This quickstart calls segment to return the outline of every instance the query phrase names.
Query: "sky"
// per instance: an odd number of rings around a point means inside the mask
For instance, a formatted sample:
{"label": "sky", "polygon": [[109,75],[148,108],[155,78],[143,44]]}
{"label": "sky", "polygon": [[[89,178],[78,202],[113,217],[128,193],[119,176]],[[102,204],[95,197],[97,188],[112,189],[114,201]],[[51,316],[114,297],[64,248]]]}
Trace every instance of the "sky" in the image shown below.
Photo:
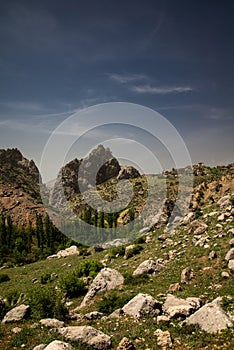
{"label": "sky", "polygon": [[[203,162],[209,165],[234,163],[233,149],[234,143],[234,44],[234,2],[230,0],[223,1],[199,0],[193,1],[175,0],[122,0],[116,1],[96,0],[48,0],[34,1],[30,0],[0,1],[0,148],[18,147],[27,158],[34,159],[39,166],[47,140],[53,131],[73,114],[91,106],[120,102],[140,105],[159,113],[178,131],[184,141],[193,163]],[[126,136],[121,128],[117,130],[105,130],[105,139]],[[79,125],[85,122],[90,123],[89,114],[79,116]],[[77,147],[78,157],[83,156],[85,147]],[[103,121],[100,113],[97,117],[100,126]],[[83,128],[77,128],[77,135],[81,136]],[[142,120],[149,124],[147,118],[142,114]]]}

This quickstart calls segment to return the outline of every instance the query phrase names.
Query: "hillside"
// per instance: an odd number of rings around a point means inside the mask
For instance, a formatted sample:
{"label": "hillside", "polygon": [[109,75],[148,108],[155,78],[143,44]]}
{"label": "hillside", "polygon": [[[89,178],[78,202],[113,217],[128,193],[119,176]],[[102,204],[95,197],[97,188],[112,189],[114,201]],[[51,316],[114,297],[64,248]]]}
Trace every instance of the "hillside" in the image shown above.
{"label": "hillside", "polygon": [[[199,164],[193,167],[194,177],[194,187],[189,212],[184,216],[175,217],[176,226],[167,226],[168,219],[173,208],[179,179],[175,170],[152,179],[160,185],[166,181],[167,199],[164,204],[161,220],[148,232],[142,234],[132,243],[106,249],[81,246],[75,247],[74,242],[66,242],[65,248],[74,245],[51,256],[47,259],[21,266],[2,267],[0,273],[0,317],[2,321],[0,328],[0,349],[12,350],[24,348],[30,350],[40,344],[35,350],[42,349],[116,349],[120,350],[195,349],[224,349],[229,350],[234,348],[234,222],[234,165],[212,168]],[[117,224],[121,226],[128,222],[140,212],[146,198],[147,189],[146,178],[141,175],[130,179],[135,190],[133,198],[129,206],[117,215]],[[7,176],[7,171],[3,172],[2,186],[8,186],[8,191],[13,191],[15,197],[24,198],[31,187],[32,175],[28,170],[23,181],[20,160],[12,163],[15,174],[20,173],[20,189]],[[103,198],[111,200],[115,197],[116,173],[114,177],[107,177],[97,185]],[[72,162],[61,171],[63,185],[71,183],[77,168]],[[66,193],[78,214],[85,208],[78,193],[74,189]],[[107,215],[103,223],[107,228],[111,224]],[[90,220],[96,216],[92,213],[84,219]],[[30,191],[29,197],[33,203],[34,194]],[[27,190],[27,176],[30,185]],[[94,190],[88,187],[88,194]],[[24,196],[20,195],[24,187]],[[13,208],[9,207],[9,212],[13,212]],[[48,344],[57,339],[57,343]],[[59,322],[50,318],[57,318]],[[8,168],[8,172],[14,171]]]}

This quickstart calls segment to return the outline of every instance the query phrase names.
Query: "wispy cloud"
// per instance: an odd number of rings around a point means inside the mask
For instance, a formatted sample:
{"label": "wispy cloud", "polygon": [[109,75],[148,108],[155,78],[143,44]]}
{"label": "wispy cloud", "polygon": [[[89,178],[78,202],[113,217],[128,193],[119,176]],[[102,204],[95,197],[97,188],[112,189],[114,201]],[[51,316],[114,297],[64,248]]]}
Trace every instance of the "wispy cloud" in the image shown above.
{"label": "wispy cloud", "polygon": [[146,75],[142,74],[118,74],[112,73],[114,74],[108,74],[108,75],[110,79],[122,84],[131,83],[131,82],[147,80],[148,78]]}
{"label": "wispy cloud", "polygon": [[162,94],[160,95],[173,94],[190,92],[194,90],[192,87],[188,86],[168,86],[164,87],[162,86],[160,87],[148,85],[141,85],[137,86],[132,86],[131,89],[133,91],[140,94]]}

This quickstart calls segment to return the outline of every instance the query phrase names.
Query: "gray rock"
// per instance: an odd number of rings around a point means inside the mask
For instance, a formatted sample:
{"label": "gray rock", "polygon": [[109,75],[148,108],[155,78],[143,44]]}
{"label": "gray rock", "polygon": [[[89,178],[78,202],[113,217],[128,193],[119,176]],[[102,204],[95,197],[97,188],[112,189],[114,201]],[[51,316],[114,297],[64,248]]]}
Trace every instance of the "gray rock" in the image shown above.
{"label": "gray rock", "polygon": [[157,345],[163,349],[163,350],[167,350],[170,347],[172,347],[172,343],[171,336],[169,332],[170,331],[162,331],[161,329],[157,329],[154,333],[154,334],[157,338]]}
{"label": "gray rock", "polygon": [[209,255],[209,259],[212,260],[216,259],[217,257],[217,253],[215,251],[211,251]]}
{"label": "gray rock", "polygon": [[32,349],[35,350],[43,350],[48,346],[45,344],[41,344],[36,346]]}
{"label": "gray rock", "polygon": [[182,220],[182,224],[185,225],[189,224],[193,219],[194,221],[195,216],[195,213],[193,212],[189,212]]}
{"label": "gray rock", "polygon": [[220,306],[221,298],[216,298],[216,299],[202,307],[192,315],[186,319],[185,323],[188,325],[198,325],[202,328],[201,329],[211,334],[216,333],[227,328],[228,327],[232,327],[232,322],[230,318],[229,317]]}
{"label": "gray rock", "polygon": [[233,271],[234,273],[234,259],[230,260],[229,259],[228,267],[232,273]]}
{"label": "gray rock", "polygon": [[219,208],[224,208],[230,205],[231,204],[230,195],[225,195],[227,196],[224,196],[218,200],[217,204],[221,207]]}
{"label": "gray rock", "polygon": [[126,304],[123,308],[124,313],[133,317],[137,319],[147,314],[154,317],[158,315],[162,312],[161,311],[162,304],[151,296],[151,295],[139,293],[138,295],[137,295]]}
{"label": "gray rock", "polygon": [[204,233],[208,227],[206,223],[200,220],[195,220],[191,222],[189,230],[189,233],[191,233],[195,235],[199,235]]}
{"label": "gray rock", "polygon": [[172,293],[176,292],[181,290],[181,287],[179,283],[174,283],[176,284],[171,284],[169,287],[169,292]]}
{"label": "gray rock", "polygon": [[29,312],[30,307],[27,305],[22,304],[14,308],[7,313],[4,317],[2,321],[2,324],[5,324],[11,322],[15,322],[20,321],[26,317],[28,312]]}
{"label": "gray rock", "polygon": [[74,350],[74,348],[69,344],[62,341],[56,340],[53,341],[43,349],[47,350]]}
{"label": "gray rock", "polygon": [[79,255],[80,253],[77,247],[78,246],[72,245],[74,246],[70,246],[70,247],[63,250],[61,250],[55,254],[52,255],[47,257],[47,259],[60,258],[65,258],[72,255]]}
{"label": "gray rock", "polygon": [[124,315],[124,311],[120,308],[118,309],[117,309],[111,313],[108,317],[109,318],[118,318]]}
{"label": "gray rock", "polygon": [[231,278],[230,277],[230,276],[228,272],[224,271],[221,273],[221,277],[225,279]]}
{"label": "gray rock", "polygon": [[125,337],[120,341],[120,342],[117,348],[115,349],[118,350],[134,350],[136,349],[132,341]]}
{"label": "gray rock", "polygon": [[84,315],[84,318],[88,320],[94,320],[102,318],[104,315],[103,313],[97,311],[93,311]]}
{"label": "gray rock", "polygon": [[184,299],[175,297],[174,295],[168,294],[164,304],[163,305],[163,310],[164,312],[170,319],[175,318],[184,317],[184,318],[190,315],[198,309],[201,305],[201,299],[193,297],[192,299],[191,297]]}
{"label": "gray rock", "polygon": [[234,238],[232,238],[229,242],[230,246],[233,247],[234,247]]}
{"label": "gray rock", "polygon": [[110,348],[111,344],[111,338],[107,335],[100,331],[90,326],[69,326],[71,327],[66,327],[58,329],[58,332],[67,340],[73,341],[74,342],[81,343],[87,346],[92,346],[93,348],[103,350],[101,349],[106,349]]}
{"label": "gray rock", "polygon": [[64,322],[62,321],[60,321],[54,318],[55,319],[49,318],[45,319],[42,319],[39,321],[42,326],[56,328],[60,328],[64,326]]}
{"label": "gray rock", "polygon": [[234,248],[231,248],[226,255],[225,258],[226,261],[233,260],[234,258]]}
{"label": "gray rock", "polygon": [[98,274],[93,281],[90,287],[80,306],[81,307],[82,307],[88,304],[94,298],[97,293],[105,292],[123,285],[124,279],[124,278],[117,270],[109,268],[103,268]]}
{"label": "gray rock", "polygon": [[193,272],[192,272],[191,268],[186,268],[182,270],[181,275],[181,283],[186,284],[190,282],[194,276]]}
{"label": "gray rock", "polygon": [[164,269],[164,265],[158,262],[155,262],[154,260],[148,259],[150,260],[146,260],[140,264],[137,268],[133,273],[134,276],[144,274],[142,273],[146,273],[151,275],[155,275]]}

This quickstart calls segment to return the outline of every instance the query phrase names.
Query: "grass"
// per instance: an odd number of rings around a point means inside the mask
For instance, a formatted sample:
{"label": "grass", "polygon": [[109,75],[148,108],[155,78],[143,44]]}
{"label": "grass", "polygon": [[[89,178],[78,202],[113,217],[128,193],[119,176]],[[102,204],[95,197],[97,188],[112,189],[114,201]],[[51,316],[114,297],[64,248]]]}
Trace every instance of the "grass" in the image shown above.
{"label": "grass", "polygon": [[[206,218],[209,226],[207,233],[210,239],[208,248],[197,246],[193,243],[194,235],[188,234],[185,227],[177,228],[171,239],[179,244],[175,246],[169,246],[157,239],[163,233],[160,229],[153,233],[152,242],[148,244],[140,242],[143,248],[139,253],[125,259],[122,253],[118,255],[118,250],[110,250],[99,252],[95,252],[91,255],[86,257],[78,256],[72,256],[62,259],[55,259],[40,261],[29,265],[7,269],[6,272],[11,280],[0,283],[0,295],[5,296],[12,290],[16,290],[20,293],[27,293],[27,290],[36,290],[40,284],[41,275],[56,273],[59,278],[49,283],[50,288],[54,288],[59,284],[59,280],[69,273],[74,272],[86,261],[101,261],[108,256],[108,267],[114,268],[124,275],[125,283],[121,288],[103,295],[96,295],[94,303],[81,310],[82,313],[98,310],[108,314],[125,303],[139,293],[148,293],[160,301],[164,300],[170,285],[179,282],[182,269],[186,267],[192,268],[195,276],[189,284],[182,285],[182,289],[174,294],[180,297],[202,297],[204,302],[209,302],[218,296],[224,296],[223,308],[234,316],[234,299],[233,274],[226,280],[221,277],[221,271],[227,271],[227,263],[224,258],[226,253],[230,248],[229,244],[230,236],[226,235],[222,237],[217,236],[217,216]],[[136,349],[157,349],[156,338],[153,332],[158,328],[170,330],[173,341],[173,349],[206,349],[210,350],[217,349],[229,350],[234,348],[234,329],[228,329],[217,335],[210,335],[194,327],[181,327],[177,321],[168,326],[158,325],[155,319],[145,317],[138,322],[126,316],[120,319],[111,319],[91,321],[84,320],[78,325],[91,325],[112,337],[113,350],[125,335],[136,343]],[[0,326],[0,349],[12,350],[21,348],[22,344],[25,344],[25,349],[31,349],[42,342],[47,344],[54,339],[63,339],[56,334],[36,324],[36,328],[32,328],[34,321],[30,320],[10,325]],[[176,250],[175,257],[165,265],[165,269],[155,276],[132,276],[132,272],[145,260],[162,258],[172,250]],[[234,227],[234,222],[224,223],[223,234],[227,232],[229,228]],[[16,335],[10,330],[17,325],[23,328],[22,332]],[[204,213],[217,210],[216,205],[202,208]],[[83,297],[73,299],[72,309],[79,305]],[[213,250],[217,251],[217,258],[209,261],[209,253]],[[77,321],[66,321],[67,325],[77,325]],[[83,349],[80,345],[74,344],[74,349]],[[32,279],[39,279],[37,284],[32,283]]]}

